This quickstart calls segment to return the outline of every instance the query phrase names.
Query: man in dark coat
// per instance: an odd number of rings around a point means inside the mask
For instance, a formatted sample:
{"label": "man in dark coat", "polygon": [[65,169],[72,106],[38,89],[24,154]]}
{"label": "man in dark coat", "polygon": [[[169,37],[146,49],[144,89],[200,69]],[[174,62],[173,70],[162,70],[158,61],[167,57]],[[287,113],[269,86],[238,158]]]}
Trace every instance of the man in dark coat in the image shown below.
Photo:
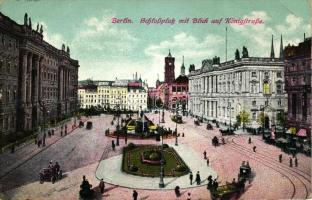
{"label": "man in dark coat", "polygon": [[101,194],[105,193],[104,192],[105,186],[103,179],[102,178],[99,185],[100,191],[101,189]]}
{"label": "man in dark coat", "polygon": [[133,190],[133,200],[137,200],[138,196],[138,194],[136,190]]}
{"label": "man in dark coat", "polygon": [[192,185],[193,177],[193,175],[191,171],[189,176],[190,182],[191,186]]}
{"label": "man in dark coat", "polygon": [[200,185],[201,180],[200,175],[198,170],[196,176],[195,182],[196,180],[197,185]]}

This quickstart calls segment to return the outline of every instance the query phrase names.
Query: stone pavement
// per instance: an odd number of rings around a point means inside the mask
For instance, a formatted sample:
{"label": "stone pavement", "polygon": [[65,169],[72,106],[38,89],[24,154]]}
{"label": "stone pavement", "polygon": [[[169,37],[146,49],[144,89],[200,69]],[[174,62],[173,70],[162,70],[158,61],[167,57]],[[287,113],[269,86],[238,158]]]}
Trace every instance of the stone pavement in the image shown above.
{"label": "stone pavement", "polygon": [[[107,183],[104,195],[99,194],[97,186],[100,182],[95,176],[97,167],[101,160],[105,160],[120,155],[125,144],[123,140],[120,141],[120,146],[116,147],[116,151],[111,151],[111,142],[113,138],[105,137],[104,130],[111,127],[110,123],[113,117],[105,115],[100,117],[92,117],[94,128],[90,131],[83,129],[74,130],[74,134],[70,134],[45,150],[16,169],[4,179],[0,179],[0,184],[7,183],[18,180],[21,184],[14,186],[0,194],[0,199],[14,199],[20,200],[33,199],[40,200],[53,199],[58,200],[62,199],[71,200],[78,199],[79,187],[82,180],[82,175],[86,175],[89,181],[95,188],[97,194],[95,199],[124,200],[132,199],[132,189]],[[251,183],[246,185],[245,192],[238,198],[243,199],[290,199],[295,192],[294,198],[300,199],[304,199],[307,193],[311,195],[311,179],[303,179],[303,177],[311,177],[311,158],[301,154],[298,155],[299,162],[299,166],[290,168],[288,165],[288,155],[283,153],[284,160],[282,164],[277,161],[277,156],[281,153],[280,149],[272,145],[267,144],[262,141],[261,137],[253,135],[240,135],[232,138],[232,136],[225,137],[227,144],[216,147],[211,145],[211,139],[213,136],[222,137],[217,129],[207,131],[205,125],[195,126],[191,117],[183,117],[184,123],[178,125],[178,133],[185,132],[185,137],[178,137],[179,147],[184,145],[192,149],[199,158],[202,156],[203,151],[207,151],[211,167],[218,175],[218,179],[219,185],[223,185],[226,181],[230,182],[233,178],[237,178],[238,170],[242,161],[249,161],[255,175]],[[168,189],[160,190],[137,189],[140,200],[159,200],[166,199],[171,200],[178,199],[185,200],[189,191],[193,200],[197,200],[202,199],[207,200],[211,199],[209,192],[205,186],[181,189],[182,194],[180,197],[176,197],[173,190]],[[62,180],[58,181],[54,184],[48,183],[40,184],[38,180],[32,176],[37,176],[38,170],[41,166],[47,162],[49,158],[60,161],[64,166],[67,175]],[[166,112],[164,126],[174,129],[176,124],[170,120],[169,112]],[[130,139],[127,143],[144,144],[155,143],[155,140],[136,140]],[[158,122],[158,114],[153,114],[149,113],[148,116],[156,122]],[[252,146],[257,145],[257,152],[252,154]],[[164,143],[174,143],[174,139],[166,139]],[[252,144],[248,144],[247,140],[249,136],[252,138]],[[107,170],[106,174],[112,172]]]}
{"label": "stone pavement", "polygon": [[[62,138],[60,134],[60,127],[56,127],[55,133],[50,138],[47,134],[46,141],[46,145],[44,148],[43,146],[39,147],[33,142],[34,143],[29,143],[26,145],[16,149],[17,150],[13,153],[9,152],[4,152],[4,153],[0,155],[0,179],[8,173],[36,155],[42,151],[46,149],[51,145],[58,141],[58,140]],[[72,117],[72,119],[63,125],[67,124],[68,129],[68,134],[70,134],[73,130],[77,128],[77,126],[73,128],[74,123],[74,119]],[[84,121],[87,119],[83,116],[82,120]],[[65,137],[65,135],[63,132],[63,137]],[[78,122],[76,122],[77,124],[78,126]]]}
{"label": "stone pavement", "polygon": [[[159,188],[159,177],[154,178],[137,176],[129,174],[122,172],[121,168],[122,162],[122,154],[114,157],[101,161],[96,171],[96,176],[99,180],[103,178],[105,182],[115,185],[121,186],[129,188],[142,189],[164,189]],[[197,171],[199,171],[201,176],[202,181],[200,185],[197,185],[194,183],[190,186],[189,176],[188,174],[180,177],[164,177],[165,189],[174,189],[177,185],[181,188],[186,188],[197,187],[205,185],[208,183],[206,179],[210,174],[213,178],[213,179],[217,178],[217,174],[210,168],[212,167],[207,167],[206,160],[200,158],[196,152],[193,149],[186,145],[180,144],[178,147],[173,144],[168,144],[173,147],[180,156],[189,167],[193,173],[194,177],[193,182],[194,182]]]}

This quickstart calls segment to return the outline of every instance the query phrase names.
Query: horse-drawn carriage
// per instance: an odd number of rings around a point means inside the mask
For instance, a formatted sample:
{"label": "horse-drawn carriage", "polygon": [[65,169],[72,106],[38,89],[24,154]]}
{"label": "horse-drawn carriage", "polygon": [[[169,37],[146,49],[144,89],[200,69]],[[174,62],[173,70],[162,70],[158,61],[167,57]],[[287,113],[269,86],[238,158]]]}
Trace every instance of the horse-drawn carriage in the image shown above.
{"label": "horse-drawn carriage", "polygon": [[86,129],[90,130],[90,128],[91,130],[93,125],[91,121],[88,121],[86,125]]}
{"label": "horse-drawn carriage", "polygon": [[79,128],[85,127],[84,126],[84,122],[80,121],[79,122]]}
{"label": "horse-drawn carriage", "polygon": [[213,130],[213,128],[211,124],[209,122],[206,127],[207,130]]}
{"label": "horse-drawn carriage", "polygon": [[242,192],[243,192],[245,187],[245,183],[247,180],[250,181],[252,177],[251,169],[248,162],[246,165],[244,161],[240,167],[238,176],[238,180],[236,183],[235,178],[232,183],[227,182],[225,185],[218,186],[218,187],[211,190],[210,191],[211,195],[211,199],[215,200],[232,199],[237,199]]}
{"label": "horse-drawn carriage", "polygon": [[247,163],[246,165],[244,161],[243,163],[240,167],[240,171],[238,175],[238,182],[246,182],[247,180],[250,181],[252,177],[251,170],[251,169],[248,162]]}
{"label": "horse-drawn carriage", "polygon": [[45,181],[51,181],[53,184],[56,180],[60,180],[62,177],[62,170],[59,170],[51,168],[44,168],[40,171],[39,175],[40,183],[43,183]]}
{"label": "horse-drawn carriage", "polygon": [[234,130],[231,126],[231,128],[226,127],[222,127],[218,130],[220,131],[222,136],[227,135],[233,135],[234,134]]}
{"label": "horse-drawn carriage", "polygon": [[194,120],[194,125],[199,126],[200,124],[199,120],[196,118]]}

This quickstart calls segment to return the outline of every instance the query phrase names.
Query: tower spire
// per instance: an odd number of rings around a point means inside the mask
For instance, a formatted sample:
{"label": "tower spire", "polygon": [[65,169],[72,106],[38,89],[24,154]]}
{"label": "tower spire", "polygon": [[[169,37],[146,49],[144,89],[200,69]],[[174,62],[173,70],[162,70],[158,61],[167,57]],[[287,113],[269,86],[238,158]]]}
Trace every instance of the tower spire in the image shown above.
{"label": "tower spire", "polygon": [[281,34],[280,47],[280,56],[279,56],[282,61],[284,58],[283,45],[283,41],[282,36]]}
{"label": "tower spire", "polygon": [[169,48],[169,52],[168,57],[172,57],[172,56]]}
{"label": "tower spire", "polygon": [[274,50],[273,37],[273,33],[272,35],[271,48],[270,58],[275,58]]}
{"label": "tower spire", "polygon": [[184,76],[185,75],[185,71],[184,60],[184,54],[183,56],[183,60],[181,68],[181,75]]}

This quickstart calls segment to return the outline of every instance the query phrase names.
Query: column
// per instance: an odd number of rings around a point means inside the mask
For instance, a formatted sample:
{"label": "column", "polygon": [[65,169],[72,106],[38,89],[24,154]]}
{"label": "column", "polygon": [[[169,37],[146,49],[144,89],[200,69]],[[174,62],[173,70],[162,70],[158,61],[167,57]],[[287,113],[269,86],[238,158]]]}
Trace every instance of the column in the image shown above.
{"label": "column", "polygon": [[28,53],[24,52],[22,58],[22,65],[21,72],[22,70],[21,83],[22,81],[21,88],[21,100],[22,104],[25,104],[26,102],[26,82],[27,66],[27,54]]}
{"label": "column", "polygon": [[250,93],[250,78],[251,74],[250,71],[247,71],[247,76],[246,89],[247,92]]}
{"label": "column", "polygon": [[246,90],[246,73],[244,70],[242,73],[242,92],[245,92]]}
{"label": "column", "polygon": [[27,103],[28,105],[31,101],[31,98],[33,94],[32,93],[32,59],[33,57],[31,53],[30,53],[28,57],[27,67],[28,71],[27,69],[28,77],[28,82],[27,89],[28,87],[27,92],[28,90],[27,97]]}
{"label": "column", "polygon": [[63,71],[61,67],[60,69],[59,76],[59,80],[60,84],[59,85],[59,101],[61,102],[63,98]]}
{"label": "column", "polygon": [[215,115],[216,119],[218,116],[217,103],[217,101],[215,101]]}
{"label": "column", "polygon": [[34,103],[37,103],[38,102],[38,98],[39,82],[39,57],[36,57],[34,61],[35,73],[36,71],[35,76],[35,80],[34,93],[33,98],[34,96]]}
{"label": "column", "polygon": [[258,92],[263,93],[263,71],[259,71],[259,87],[260,91]]}

